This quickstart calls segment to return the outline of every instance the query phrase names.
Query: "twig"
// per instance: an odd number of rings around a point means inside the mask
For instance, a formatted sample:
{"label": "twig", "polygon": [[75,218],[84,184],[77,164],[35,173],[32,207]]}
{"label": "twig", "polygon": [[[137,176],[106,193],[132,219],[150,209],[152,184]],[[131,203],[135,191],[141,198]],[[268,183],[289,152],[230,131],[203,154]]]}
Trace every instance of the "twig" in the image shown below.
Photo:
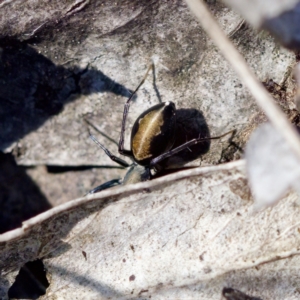
{"label": "twig", "polygon": [[283,113],[263,86],[258,80],[250,69],[242,56],[233,45],[210,13],[207,7],[203,2],[203,0],[185,0],[193,13],[197,18],[206,32],[218,47],[223,55],[229,62],[253,95],[258,105],[262,108],[269,119],[274,126],[284,137],[288,143],[300,159],[300,141],[297,132],[289,122]]}

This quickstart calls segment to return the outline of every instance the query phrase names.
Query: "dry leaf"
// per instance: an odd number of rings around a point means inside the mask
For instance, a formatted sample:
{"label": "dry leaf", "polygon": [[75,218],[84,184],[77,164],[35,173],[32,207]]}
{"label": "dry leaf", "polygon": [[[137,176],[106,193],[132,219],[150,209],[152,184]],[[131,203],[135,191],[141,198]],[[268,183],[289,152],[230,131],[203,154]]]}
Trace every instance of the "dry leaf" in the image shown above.
{"label": "dry leaf", "polygon": [[247,171],[252,193],[253,193],[256,203],[257,209],[264,208],[273,205],[285,195],[293,187],[296,191],[300,191],[300,186],[299,182],[300,178],[300,162],[282,136],[281,133],[274,129],[271,124],[263,124],[252,135],[247,145],[246,150]]}
{"label": "dry leaf", "polygon": [[[229,281],[247,292],[253,283],[245,287],[245,281],[227,272],[253,272],[252,267],[297,253],[299,234],[298,230],[299,200],[295,195],[291,195],[275,207],[255,215],[251,214],[253,202],[248,190],[244,172],[244,161],[239,161],[225,165],[184,171],[145,183],[105,191],[96,196],[67,203],[24,223],[23,228],[1,236],[2,287],[6,280],[6,286],[21,265],[38,257],[42,258],[47,270],[50,283],[45,299],[69,299],[75,297],[105,299],[111,297],[115,299],[122,298],[165,297],[188,296],[200,299],[218,299],[223,286],[228,286]],[[272,294],[274,300],[280,286],[269,286],[266,282],[257,292],[263,299]],[[286,286],[286,294],[290,291]]]}

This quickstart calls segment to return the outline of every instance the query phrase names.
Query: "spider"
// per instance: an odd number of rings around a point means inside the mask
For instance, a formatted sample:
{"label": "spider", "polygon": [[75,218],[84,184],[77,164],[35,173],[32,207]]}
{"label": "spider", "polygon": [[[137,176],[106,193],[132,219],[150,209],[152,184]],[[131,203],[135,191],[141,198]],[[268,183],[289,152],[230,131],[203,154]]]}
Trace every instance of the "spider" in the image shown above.
{"label": "spider", "polygon": [[[151,68],[154,70],[154,66],[152,63],[148,68],[146,74],[140,83],[125,103],[124,108],[120,137],[118,145],[118,152],[122,155],[129,157],[133,160],[133,164],[129,164],[124,160],[114,155],[90,133],[90,137],[106,154],[109,158],[120,165],[129,169],[123,179],[114,179],[100,185],[89,191],[88,194],[92,194],[117,185],[124,185],[149,180],[154,177],[157,173],[169,167],[169,163],[167,159],[178,154],[179,156],[187,149],[191,151],[190,147],[202,142],[214,139],[218,139],[230,133],[234,134],[235,129],[222,135],[214,137],[202,137],[194,138],[178,146],[173,146],[176,142],[176,114],[177,111],[174,103],[170,101],[157,104],[144,111],[136,120],[132,128],[130,146],[131,144],[131,150],[124,149],[124,137],[127,118],[131,102],[134,96],[144,82]],[[89,121],[85,120],[89,125],[93,125]]]}

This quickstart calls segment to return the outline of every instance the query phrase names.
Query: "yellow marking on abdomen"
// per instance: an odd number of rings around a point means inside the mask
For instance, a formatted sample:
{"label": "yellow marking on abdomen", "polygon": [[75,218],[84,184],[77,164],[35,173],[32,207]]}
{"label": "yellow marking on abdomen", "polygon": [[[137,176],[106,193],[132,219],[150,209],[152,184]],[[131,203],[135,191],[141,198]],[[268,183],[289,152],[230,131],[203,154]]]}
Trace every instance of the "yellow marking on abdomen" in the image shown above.
{"label": "yellow marking on abdomen", "polygon": [[138,130],[133,138],[132,149],[134,156],[137,160],[143,160],[148,158],[152,156],[150,152],[150,148],[151,142],[155,136],[161,133],[160,127],[163,125],[163,117],[162,110],[166,107],[164,106],[158,111],[151,111],[140,120],[139,121],[139,125]]}

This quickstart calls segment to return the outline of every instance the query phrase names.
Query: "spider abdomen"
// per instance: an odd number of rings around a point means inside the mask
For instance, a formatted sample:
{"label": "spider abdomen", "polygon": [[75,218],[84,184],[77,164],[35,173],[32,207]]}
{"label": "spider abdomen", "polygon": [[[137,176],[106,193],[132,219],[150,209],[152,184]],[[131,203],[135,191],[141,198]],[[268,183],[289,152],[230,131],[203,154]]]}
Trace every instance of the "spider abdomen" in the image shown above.
{"label": "spider abdomen", "polygon": [[150,161],[154,158],[171,149],[174,143],[176,126],[176,110],[174,102],[166,102],[155,105],[144,112],[138,117],[133,126],[131,137],[131,147],[134,158],[137,163],[144,166],[149,165]]}

